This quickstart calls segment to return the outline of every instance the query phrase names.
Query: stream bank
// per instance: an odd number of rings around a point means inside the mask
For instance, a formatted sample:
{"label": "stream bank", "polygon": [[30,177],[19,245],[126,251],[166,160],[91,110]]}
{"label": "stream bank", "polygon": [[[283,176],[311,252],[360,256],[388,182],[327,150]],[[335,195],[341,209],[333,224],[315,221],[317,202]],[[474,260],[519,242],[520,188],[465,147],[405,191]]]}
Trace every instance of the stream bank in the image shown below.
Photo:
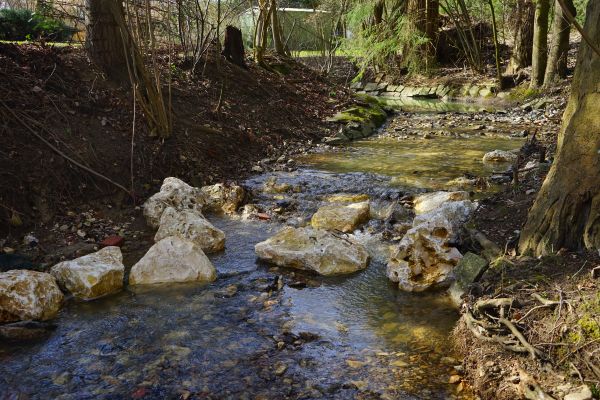
{"label": "stream bank", "polygon": [[[322,277],[256,262],[254,244],[273,235],[283,225],[302,226],[330,196],[345,194],[368,197],[375,210],[386,209],[386,204],[409,203],[412,194],[441,187],[447,182],[466,174],[487,178],[491,173],[481,161],[483,154],[504,144],[507,150],[520,148],[524,138],[512,138],[504,133],[521,130],[521,126],[506,127],[513,116],[489,114],[448,114],[431,121],[431,114],[399,113],[380,136],[342,148],[316,144],[311,152],[295,159],[265,160],[255,166],[265,171],[244,182],[255,210],[250,219],[208,216],[212,223],[227,234],[226,251],[209,256],[218,273],[217,281],[207,286],[185,284],[145,289],[129,288],[118,294],[91,302],[69,301],[53,324],[56,328],[40,341],[2,348],[3,391],[13,395],[25,394],[34,399],[46,396],[67,398],[125,396],[140,398],[162,398],[172,396],[215,398],[399,398],[403,399],[468,398],[472,395],[460,378],[460,363],[447,339],[459,315],[445,295],[438,293],[411,294],[401,292],[385,277],[386,246],[386,222],[376,216],[353,235],[374,249],[370,267],[349,277]],[[144,226],[139,209],[131,209],[129,222],[115,223],[107,215],[123,213],[105,205],[102,210],[71,211],[48,232],[68,242],[74,237],[101,235],[111,231],[127,238],[122,248],[126,266],[130,268],[151,245],[153,233]],[[440,126],[454,124],[450,136],[431,134]],[[74,255],[50,254],[48,264]],[[47,240],[42,236],[41,246],[33,245],[32,250],[40,252]],[[459,151],[470,143],[479,143],[466,153]],[[437,156],[453,154],[444,165]],[[410,125],[415,132],[396,131]],[[409,210],[399,218],[411,219]],[[419,180],[401,178],[418,175]],[[94,251],[80,247],[77,251]]]}

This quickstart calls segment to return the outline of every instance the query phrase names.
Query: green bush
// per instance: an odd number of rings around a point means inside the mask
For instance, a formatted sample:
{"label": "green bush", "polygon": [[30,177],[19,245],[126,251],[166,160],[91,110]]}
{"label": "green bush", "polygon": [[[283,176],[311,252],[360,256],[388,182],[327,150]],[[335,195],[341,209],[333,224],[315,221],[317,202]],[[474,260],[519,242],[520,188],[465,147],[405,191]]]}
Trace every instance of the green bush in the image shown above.
{"label": "green bush", "polygon": [[68,41],[77,30],[67,25],[61,21],[40,15],[26,9],[0,9],[0,40],[12,40],[17,41],[41,39],[60,42],[61,41]]}

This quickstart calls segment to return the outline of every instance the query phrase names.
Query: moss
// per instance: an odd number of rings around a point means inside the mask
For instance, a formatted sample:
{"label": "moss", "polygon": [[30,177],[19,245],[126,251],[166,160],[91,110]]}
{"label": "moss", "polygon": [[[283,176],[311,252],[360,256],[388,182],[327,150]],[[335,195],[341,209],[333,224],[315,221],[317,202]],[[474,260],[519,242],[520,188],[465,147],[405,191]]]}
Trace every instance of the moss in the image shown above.
{"label": "moss", "polygon": [[337,114],[330,119],[331,121],[344,122],[358,122],[362,124],[373,122],[377,126],[382,125],[385,121],[387,116],[384,110],[377,105],[370,105],[366,107],[357,106],[347,109]]}
{"label": "moss", "polygon": [[355,94],[355,97],[359,100],[366,103],[371,105],[378,106],[381,104],[380,102],[376,97],[365,94]]}
{"label": "moss", "polygon": [[578,320],[578,324],[581,328],[584,334],[592,340],[600,340],[600,324],[593,318],[588,314]]}
{"label": "moss", "polygon": [[536,97],[540,95],[542,90],[538,89],[533,89],[526,85],[522,85],[513,89],[510,93],[508,97],[512,100],[517,100],[522,101]]}

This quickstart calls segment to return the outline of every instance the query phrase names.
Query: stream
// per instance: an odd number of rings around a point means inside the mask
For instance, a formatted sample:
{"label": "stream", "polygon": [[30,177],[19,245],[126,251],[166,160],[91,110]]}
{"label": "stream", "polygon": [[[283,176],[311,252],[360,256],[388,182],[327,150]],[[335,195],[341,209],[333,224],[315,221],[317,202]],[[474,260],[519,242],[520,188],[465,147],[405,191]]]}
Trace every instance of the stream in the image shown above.
{"label": "stream", "polygon": [[[208,216],[212,223],[226,233],[226,251],[209,256],[218,271],[218,280],[210,285],[182,284],[136,288],[128,287],[121,293],[91,302],[69,301],[55,321],[57,327],[47,339],[30,344],[0,344],[0,398],[63,399],[177,399],[181,398],[226,399],[426,399],[471,398],[468,392],[457,393],[457,385],[447,384],[457,365],[449,335],[459,315],[443,293],[403,293],[385,277],[385,252],[389,245],[381,237],[384,222],[373,218],[355,238],[371,244],[372,260],[367,270],[345,277],[328,278],[258,263],[253,245],[273,235],[283,225],[303,225],[328,196],[340,193],[365,194],[382,207],[410,193],[444,188],[448,181],[466,174],[488,176],[494,169],[481,164],[483,153],[496,149],[509,150],[519,148],[523,141],[500,135],[463,134],[472,131],[473,117],[451,122],[458,134],[433,138],[403,137],[402,126],[418,127],[422,123],[435,130],[439,114],[421,113],[401,113],[380,136],[298,157],[299,168],[293,171],[270,172],[255,176],[243,183],[253,193],[253,202],[267,210],[282,209],[280,217],[267,221]],[[294,189],[281,192],[264,190],[265,186],[274,181]],[[516,129],[506,119],[495,124],[511,131]]]}

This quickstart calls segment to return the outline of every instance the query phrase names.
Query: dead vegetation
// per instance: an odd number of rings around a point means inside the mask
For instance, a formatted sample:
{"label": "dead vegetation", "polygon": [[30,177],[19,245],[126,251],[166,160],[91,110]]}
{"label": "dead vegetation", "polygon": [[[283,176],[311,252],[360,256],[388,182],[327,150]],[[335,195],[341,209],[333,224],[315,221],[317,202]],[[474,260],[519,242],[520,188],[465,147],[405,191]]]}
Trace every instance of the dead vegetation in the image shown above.
{"label": "dead vegetation", "polygon": [[244,69],[215,57],[220,57],[214,50],[194,71],[182,59],[169,63],[168,57],[157,55],[162,69],[173,76],[170,88],[172,97],[173,135],[167,141],[149,137],[142,109],[135,109],[131,88],[112,85],[90,62],[81,48],[0,44],[0,134],[3,144],[0,150],[0,225],[8,231],[47,222],[71,205],[108,198],[118,206],[130,206],[151,191],[167,176],[175,175],[195,185],[242,178],[257,160],[292,152],[306,142],[317,141],[329,134],[330,124],[323,121],[352,100],[348,90],[333,85],[302,65],[288,61],[284,72],[272,72],[253,65]]}

